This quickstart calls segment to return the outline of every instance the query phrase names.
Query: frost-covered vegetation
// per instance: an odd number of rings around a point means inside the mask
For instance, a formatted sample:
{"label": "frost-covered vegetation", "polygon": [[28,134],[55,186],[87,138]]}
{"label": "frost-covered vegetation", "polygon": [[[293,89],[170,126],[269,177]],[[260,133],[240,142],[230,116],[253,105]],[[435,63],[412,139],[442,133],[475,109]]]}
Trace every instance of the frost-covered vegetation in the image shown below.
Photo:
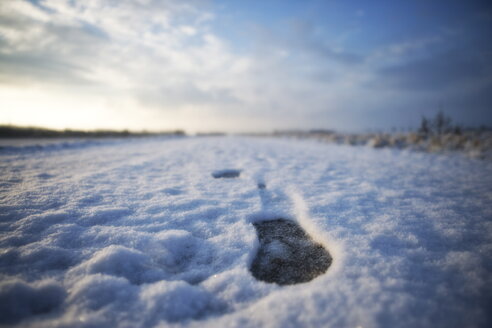
{"label": "frost-covered vegetation", "polygon": [[492,129],[486,127],[476,128],[464,128],[457,125],[453,125],[451,119],[440,111],[432,120],[423,116],[420,128],[416,131],[412,132],[392,133],[369,133],[349,134],[326,130],[298,131],[277,131],[272,135],[276,136],[315,139],[325,142],[354,145],[365,145],[376,148],[383,148],[387,147],[420,151],[441,153],[457,151],[466,154],[468,157],[492,160]]}
{"label": "frost-covered vegetation", "polygon": [[[22,327],[154,327],[158,326],[221,327],[490,327],[492,322],[490,309],[492,290],[492,167],[490,162],[457,156],[319,143],[307,140],[218,137],[210,138],[167,138],[157,137],[28,148],[14,145],[0,153],[0,324]],[[309,238],[316,252],[325,249],[331,257],[313,267],[315,273],[302,283],[281,285],[262,280],[282,278],[283,262],[295,268],[290,256]],[[293,231],[260,238],[262,223],[281,218],[292,222]],[[265,278],[255,279],[254,259],[266,260]]]}

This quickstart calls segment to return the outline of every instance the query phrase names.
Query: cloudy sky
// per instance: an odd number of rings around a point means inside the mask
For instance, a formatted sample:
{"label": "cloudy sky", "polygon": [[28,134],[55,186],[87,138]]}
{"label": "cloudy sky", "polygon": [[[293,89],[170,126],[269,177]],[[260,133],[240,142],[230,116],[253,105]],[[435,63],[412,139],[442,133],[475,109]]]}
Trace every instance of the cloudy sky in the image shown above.
{"label": "cloudy sky", "polygon": [[346,131],[364,131],[371,129],[407,128],[417,126],[422,115],[434,115],[440,107],[457,122],[465,125],[492,124],[492,6],[489,1],[431,0],[385,1],[335,1],[267,0],[259,1],[211,0],[207,1],[151,0],[0,0],[0,124],[34,125],[55,128],[94,129],[98,128],[163,130],[180,128],[189,131],[256,131],[291,128],[325,128]]}

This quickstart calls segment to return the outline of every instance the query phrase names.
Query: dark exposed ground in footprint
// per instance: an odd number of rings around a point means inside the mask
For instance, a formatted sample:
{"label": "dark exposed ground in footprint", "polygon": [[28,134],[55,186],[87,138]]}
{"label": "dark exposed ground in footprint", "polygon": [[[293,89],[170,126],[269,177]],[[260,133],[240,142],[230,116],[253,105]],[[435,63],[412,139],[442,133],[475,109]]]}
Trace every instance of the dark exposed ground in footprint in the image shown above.
{"label": "dark exposed ground in footprint", "polygon": [[252,264],[250,269],[253,275],[256,279],[271,283],[276,283],[280,285],[287,285],[307,282],[324,273],[328,269],[332,262],[332,257],[322,245],[313,241],[301,227],[292,221],[281,219],[265,221],[253,223],[257,231],[260,243],[260,247]]}
{"label": "dark exposed ground in footprint", "polygon": [[223,170],[219,170],[212,173],[212,176],[217,179],[218,178],[236,178],[240,176],[241,170],[233,169],[227,169]]}

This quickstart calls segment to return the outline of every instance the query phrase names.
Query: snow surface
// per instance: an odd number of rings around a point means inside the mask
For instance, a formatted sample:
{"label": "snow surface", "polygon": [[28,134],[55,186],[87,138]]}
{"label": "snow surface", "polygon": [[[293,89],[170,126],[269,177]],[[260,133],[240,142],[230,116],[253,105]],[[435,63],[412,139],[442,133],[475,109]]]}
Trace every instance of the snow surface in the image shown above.
{"label": "snow surface", "polygon": [[[30,327],[150,327],[154,326],[229,327],[321,327],[491,327],[492,321],[492,163],[457,156],[428,154],[396,150],[321,144],[311,141],[292,141],[277,139],[215,137],[211,138],[155,138],[38,145],[4,146],[0,151],[0,324]],[[334,261],[326,273],[309,282],[290,286],[280,286],[255,280],[249,270],[259,245],[253,222],[278,218],[294,219],[318,242],[323,243]],[[213,173],[222,170],[240,170],[238,178],[214,179]]]}

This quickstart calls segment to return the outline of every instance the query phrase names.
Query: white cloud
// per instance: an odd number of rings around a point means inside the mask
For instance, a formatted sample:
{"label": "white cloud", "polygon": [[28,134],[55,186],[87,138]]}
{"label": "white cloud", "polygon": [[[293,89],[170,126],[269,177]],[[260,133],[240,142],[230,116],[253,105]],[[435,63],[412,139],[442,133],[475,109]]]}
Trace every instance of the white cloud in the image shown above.
{"label": "white cloud", "polygon": [[[450,38],[444,34],[412,38],[371,48],[362,53],[352,52],[348,39],[322,32],[311,22],[287,23],[283,31],[265,26],[247,36],[253,45],[239,51],[235,40],[227,40],[215,24],[218,17],[209,3],[198,1],[144,0],[98,1],[44,0],[35,5],[26,0],[0,1],[0,91],[30,94],[31,89],[43,94],[44,105],[38,96],[25,100],[22,105],[0,99],[1,108],[9,107],[9,114],[0,111],[0,122],[20,123],[32,117],[32,124],[41,124],[38,113],[42,110],[46,117],[56,117],[56,127],[82,122],[89,128],[106,124],[114,128],[168,128],[177,127],[192,130],[222,129],[227,130],[245,130],[302,127],[317,127],[354,129],[378,124],[367,124],[368,120],[376,120],[372,110],[378,108],[389,111],[406,100],[412,106],[414,94],[403,89],[382,87],[380,70],[391,65],[401,65],[417,59],[429,57],[429,49],[438,48]],[[426,102],[433,106],[436,95],[420,98],[419,106]],[[23,118],[15,115],[16,107],[22,108]],[[84,111],[86,120],[72,119],[79,116]],[[49,125],[50,120],[42,120],[43,125]],[[68,106],[67,99],[77,104]],[[37,115],[28,115],[29,109]]]}
{"label": "white cloud", "polygon": [[[72,83],[78,78],[91,83],[94,98],[106,99],[105,104],[122,103],[111,98],[131,99],[136,117],[144,111],[155,110],[174,111],[179,108],[202,107],[205,117],[215,101],[219,107],[224,101],[219,94],[233,98],[234,78],[248,67],[248,58],[233,55],[224,41],[211,32],[208,25],[213,15],[188,3],[167,1],[119,1],[111,4],[103,1],[87,1],[75,2],[64,0],[45,0],[40,8],[22,0],[14,6],[9,3],[1,5],[0,20],[14,16],[9,23],[1,26],[3,45],[0,50],[4,63],[0,72],[2,80],[19,81],[32,87],[42,88],[54,98],[68,94],[77,98],[78,90],[69,85],[65,88],[59,85],[59,79],[44,79],[57,69],[56,75],[74,75]],[[46,87],[46,82],[57,84],[57,93]],[[13,59],[21,54],[24,58],[22,64]],[[143,102],[138,98],[144,94],[150,101]],[[76,72],[68,70],[67,66],[80,68]],[[67,117],[77,110],[67,108]],[[118,115],[119,108],[113,108],[114,115]],[[198,101],[202,96],[203,105]],[[87,97],[80,99],[83,103]]]}

